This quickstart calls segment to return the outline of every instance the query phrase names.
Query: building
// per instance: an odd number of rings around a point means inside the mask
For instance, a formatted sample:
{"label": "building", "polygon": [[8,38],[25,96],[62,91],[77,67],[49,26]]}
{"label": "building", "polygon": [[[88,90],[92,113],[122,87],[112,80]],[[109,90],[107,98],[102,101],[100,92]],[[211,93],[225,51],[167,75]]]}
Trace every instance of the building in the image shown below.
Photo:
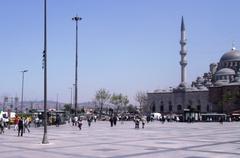
{"label": "building", "polygon": [[167,90],[156,90],[153,92],[147,93],[148,99],[148,112],[159,112],[165,114],[177,113],[178,114],[185,114],[186,112],[205,113],[223,113],[230,114],[235,111],[240,110],[240,51],[233,46],[231,50],[223,54],[218,63],[214,63],[210,64],[210,70],[201,77],[197,77],[196,81],[193,81],[191,85],[188,85],[186,81],[186,69],[187,62],[186,57],[187,53],[186,46],[187,42],[186,37],[186,32],[183,18],[182,17],[181,26],[181,38],[180,42],[181,48],[180,52],[181,58],[180,62],[181,70],[181,81],[178,87]]}
{"label": "building", "polygon": [[240,51],[235,49],[235,47],[234,46],[231,50],[223,54],[223,55],[220,59],[219,63],[215,64],[213,62],[214,67],[213,76],[213,86],[209,88],[209,99],[212,104],[216,107],[215,111],[217,112],[230,114],[235,111],[240,109],[240,68]]}
{"label": "building", "polygon": [[211,81],[211,79],[207,73],[204,78],[198,77],[195,83],[194,81],[191,86],[187,84],[186,79],[186,70],[187,62],[186,58],[187,52],[186,46],[187,42],[186,37],[186,31],[183,18],[182,16],[181,27],[181,37],[180,42],[181,48],[180,52],[181,58],[180,62],[181,70],[181,81],[178,87],[167,90],[156,90],[153,92],[147,93],[148,99],[149,112],[159,112],[165,114],[169,114],[173,113],[182,114],[187,111],[191,112],[202,113],[211,112],[212,108],[211,103],[207,100],[209,100],[208,94],[208,89],[206,85],[210,86],[211,84],[210,79]]}

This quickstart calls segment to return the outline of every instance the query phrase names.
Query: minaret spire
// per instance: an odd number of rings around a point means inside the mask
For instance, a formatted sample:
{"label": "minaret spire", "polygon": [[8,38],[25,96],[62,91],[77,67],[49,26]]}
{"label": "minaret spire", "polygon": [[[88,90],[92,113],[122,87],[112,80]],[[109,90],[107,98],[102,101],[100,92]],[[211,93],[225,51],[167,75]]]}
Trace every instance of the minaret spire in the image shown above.
{"label": "minaret spire", "polygon": [[181,37],[180,41],[181,49],[180,51],[181,59],[180,63],[181,67],[181,80],[180,87],[185,87],[186,85],[186,72],[185,68],[187,64],[186,55],[187,55],[186,44],[186,32],[185,30],[184,19],[182,15],[181,26]]}
{"label": "minaret spire", "polygon": [[182,15],[181,26],[181,31],[185,31],[185,28],[183,16]]}

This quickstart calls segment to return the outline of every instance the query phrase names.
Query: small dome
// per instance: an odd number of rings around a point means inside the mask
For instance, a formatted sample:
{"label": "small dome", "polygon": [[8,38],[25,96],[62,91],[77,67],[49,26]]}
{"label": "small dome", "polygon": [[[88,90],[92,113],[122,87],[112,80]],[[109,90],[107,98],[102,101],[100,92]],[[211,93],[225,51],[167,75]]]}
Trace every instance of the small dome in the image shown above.
{"label": "small dome", "polygon": [[224,68],[219,70],[214,74],[217,76],[230,75],[235,75],[235,71],[232,69],[228,68]]}
{"label": "small dome", "polygon": [[231,51],[227,52],[224,54],[223,55],[220,60],[220,62],[227,61],[240,61],[240,51],[235,49],[231,49]]}

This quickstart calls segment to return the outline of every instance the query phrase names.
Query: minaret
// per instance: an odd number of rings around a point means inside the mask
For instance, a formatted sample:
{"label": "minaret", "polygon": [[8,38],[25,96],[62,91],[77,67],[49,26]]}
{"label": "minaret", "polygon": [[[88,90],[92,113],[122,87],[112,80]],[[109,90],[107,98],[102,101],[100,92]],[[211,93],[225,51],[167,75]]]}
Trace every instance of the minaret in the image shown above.
{"label": "minaret", "polygon": [[180,64],[181,66],[181,80],[180,87],[185,87],[186,85],[186,73],[185,68],[187,64],[186,56],[187,52],[186,47],[186,33],[185,29],[184,20],[182,16],[181,27],[181,38],[180,42],[181,48],[180,52],[181,58]]}

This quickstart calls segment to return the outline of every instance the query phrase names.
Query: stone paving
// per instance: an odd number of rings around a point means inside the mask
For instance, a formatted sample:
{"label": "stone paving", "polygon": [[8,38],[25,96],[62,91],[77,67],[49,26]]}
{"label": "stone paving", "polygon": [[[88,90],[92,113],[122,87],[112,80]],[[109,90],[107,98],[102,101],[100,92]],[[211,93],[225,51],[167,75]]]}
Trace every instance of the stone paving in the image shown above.
{"label": "stone paving", "polygon": [[73,127],[69,124],[58,127],[48,127],[48,139],[50,143],[45,145],[41,144],[43,133],[43,128],[30,128],[31,132],[29,133],[25,133],[23,137],[18,137],[17,132],[12,129],[6,131],[4,134],[0,135],[0,158],[136,158],[208,158],[240,158],[240,122],[226,122],[222,125],[218,123],[168,123],[162,124],[159,122],[148,123],[144,129],[134,129],[134,122],[124,122],[124,124],[119,123],[114,127],[110,127],[109,122],[102,122],[100,121],[95,123],[93,122],[91,127],[88,127],[86,122],[84,122],[82,131],[79,131],[77,127]]}

